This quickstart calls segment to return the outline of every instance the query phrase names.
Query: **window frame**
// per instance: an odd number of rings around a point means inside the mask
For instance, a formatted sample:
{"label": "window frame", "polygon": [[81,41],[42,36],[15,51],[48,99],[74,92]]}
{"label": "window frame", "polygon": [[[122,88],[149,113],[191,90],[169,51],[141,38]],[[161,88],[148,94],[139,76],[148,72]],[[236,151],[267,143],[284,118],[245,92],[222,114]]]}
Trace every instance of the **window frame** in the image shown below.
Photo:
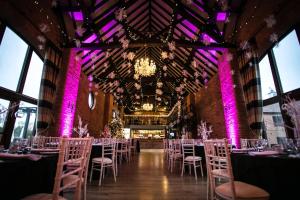
{"label": "window frame", "polygon": [[[27,75],[30,65],[31,59],[34,51],[36,53],[39,58],[43,61],[43,58],[38,50],[37,52],[32,45],[25,39],[14,29],[10,26],[6,24],[2,21],[2,23],[0,26],[0,46],[6,29],[6,27],[10,29],[22,39],[28,46],[25,57],[23,63],[21,73],[19,78],[17,87],[16,91],[11,90],[7,88],[0,86],[0,98],[9,101],[9,108],[13,105],[20,104],[21,101],[27,102],[34,105],[38,106],[38,99],[28,96],[23,94],[23,90],[25,85]],[[6,116],[4,127],[2,132],[0,132],[3,135],[1,143],[5,144],[7,148],[8,144],[9,145],[13,132],[16,119],[15,117],[10,117],[8,116],[13,116],[14,113],[18,111],[19,107],[20,106],[17,106],[12,109],[9,110]],[[5,133],[10,133],[8,134],[3,134]],[[36,129],[36,127],[33,128]]]}
{"label": "window frame", "polygon": [[[263,106],[267,106],[272,104],[279,103],[281,113],[283,121],[283,123],[287,125],[288,126],[293,127],[293,125],[290,118],[286,113],[286,112],[282,110],[282,105],[287,95],[296,100],[296,101],[300,101],[300,88],[295,89],[291,91],[285,92],[283,90],[282,84],[281,82],[277,64],[276,61],[275,55],[273,49],[277,44],[278,43],[275,43],[259,58],[259,62],[265,57],[263,56],[267,56],[269,60],[273,78],[277,95],[273,97],[263,100]],[[278,42],[282,40],[289,34],[294,30],[295,30],[299,44],[300,44],[300,24],[296,26],[294,26],[279,38]],[[288,127],[284,127],[288,138],[294,138],[294,134],[292,130],[287,128]]]}

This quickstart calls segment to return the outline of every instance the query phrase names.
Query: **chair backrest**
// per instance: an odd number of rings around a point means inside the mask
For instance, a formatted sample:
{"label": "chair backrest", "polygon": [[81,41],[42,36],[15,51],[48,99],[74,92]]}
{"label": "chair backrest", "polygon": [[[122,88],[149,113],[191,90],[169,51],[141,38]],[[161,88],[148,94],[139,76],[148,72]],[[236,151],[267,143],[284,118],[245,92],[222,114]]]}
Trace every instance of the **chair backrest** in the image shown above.
{"label": "chair backrest", "polygon": [[247,149],[248,148],[256,148],[256,145],[259,140],[262,140],[260,139],[251,139],[241,138],[241,148]]}
{"label": "chair backrest", "polygon": [[102,147],[102,158],[111,158],[113,161],[115,157],[116,144],[116,141],[113,139],[106,139],[108,140],[103,140]]}
{"label": "chair backrest", "polygon": [[175,153],[181,153],[181,140],[179,139],[175,139],[174,141],[173,139],[172,145],[173,153],[177,154]]}
{"label": "chair backrest", "polygon": [[182,152],[184,157],[191,156],[195,156],[195,144],[194,139],[183,139],[181,140]]}
{"label": "chair backrest", "polygon": [[31,147],[34,148],[59,148],[60,140],[59,142],[60,138],[61,137],[52,137],[40,136],[36,136],[32,138]]}
{"label": "chair backrest", "polygon": [[[204,146],[206,161],[207,171],[211,185],[213,179],[218,177],[225,178],[230,182],[232,195],[234,200],[236,195],[234,185],[234,179],[232,169],[230,153],[230,146],[227,139],[215,139],[213,140],[208,140],[204,141]],[[220,170],[221,168],[222,172],[223,173],[213,173],[214,170]]]}
{"label": "chair backrest", "polygon": [[[68,188],[72,188],[76,184],[75,196],[74,194],[75,199],[80,199],[81,188],[83,173],[83,171],[86,165],[87,154],[89,153],[91,146],[92,142],[92,138],[60,138],[60,148],[57,166],[54,186],[53,189],[53,194],[52,196],[53,200],[57,200],[60,192]],[[62,184],[64,179],[66,179],[71,175],[77,175],[76,178],[66,184]],[[77,165],[71,169],[66,170],[68,165],[76,163]]]}

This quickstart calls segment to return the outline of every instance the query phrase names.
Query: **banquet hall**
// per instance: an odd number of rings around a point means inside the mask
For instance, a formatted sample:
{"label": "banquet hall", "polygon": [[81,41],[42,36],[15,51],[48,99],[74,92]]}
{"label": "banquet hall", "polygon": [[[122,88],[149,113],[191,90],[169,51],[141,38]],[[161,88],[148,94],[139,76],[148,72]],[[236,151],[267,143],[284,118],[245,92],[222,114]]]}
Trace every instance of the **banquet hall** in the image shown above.
{"label": "banquet hall", "polygon": [[0,199],[14,200],[23,199],[78,199],[91,200],[95,199],[166,200],[186,199],[205,200],[221,199],[232,200],[268,200],[298,199],[298,181],[300,177],[300,22],[300,1],[295,0],[77,0],[0,0]]}

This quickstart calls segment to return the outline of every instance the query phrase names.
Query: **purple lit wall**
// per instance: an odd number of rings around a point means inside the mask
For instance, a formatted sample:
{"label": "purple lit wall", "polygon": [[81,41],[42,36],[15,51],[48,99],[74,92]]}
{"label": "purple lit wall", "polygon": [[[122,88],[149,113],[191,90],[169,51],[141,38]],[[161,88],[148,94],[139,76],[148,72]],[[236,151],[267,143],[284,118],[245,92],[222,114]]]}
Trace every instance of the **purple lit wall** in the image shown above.
{"label": "purple lit wall", "polygon": [[78,91],[81,69],[80,61],[76,61],[75,56],[76,58],[76,52],[75,50],[71,50],[69,58],[69,62],[67,71],[66,76],[65,86],[62,100],[62,104],[60,116],[60,125],[59,132],[61,136],[71,136],[73,126],[75,110],[76,110],[76,104]]}
{"label": "purple lit wall", "polygon": [[231,71],[231,67],[229,61],[227,61],[228,54],[227,50],[226,52],[225,50],[223,55],[219,60],[218,66],[219,68],[219,75],[221,90],[222,101],[223,103],[224,117],[226,129],[227,139],[231,140],[232,144],[239,148],[240,146],[239,130],[238,113],[236,102],[235,93],[233,85],[234,85],[232,76]]}

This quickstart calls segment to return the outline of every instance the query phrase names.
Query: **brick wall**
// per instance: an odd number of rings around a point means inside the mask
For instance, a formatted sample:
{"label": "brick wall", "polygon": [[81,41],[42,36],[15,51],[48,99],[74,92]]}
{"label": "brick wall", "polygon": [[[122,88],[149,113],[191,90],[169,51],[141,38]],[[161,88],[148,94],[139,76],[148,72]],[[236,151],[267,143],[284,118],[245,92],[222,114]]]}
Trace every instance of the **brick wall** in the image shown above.
{"label": "brick wall", "polygon": [[109,115],[111,115],[112,105],[111,101],[106,101],[106,99],[112,99],[111,95],[107,94],[105,94],[101,91],[98,91],[98,95],[96,96],[95,94],[96,104],[93,110],[90,109],[88,105],[88,97],[89,93],[88,84],[89,83],[86,75],[82,73],[80,79],[80,83],[79,87],[78,94],[76,109],[74,124],[74,127],[77,127],[78,123],[78,115],[80,115],[83,121],[83,124],[88,124],[88,128],[90,136],[99,137],[100,135],[100,131],[103,131],[103,128],[105,124],[107,124],[110,117]]}
{"label": "brick wall", "polygon": [[195,107],[197,119],[197,123],[200,123],[200,119],[205,121],[213,126],[213,132],[211,136],[213,138],[224,138],[226,135],[226,130],[224,120],[223,108],[222,103],[222,99],[220,91],[219,77],[217,73],[209,82],[207,88],[202,88],[199,92],[195,93]]}

